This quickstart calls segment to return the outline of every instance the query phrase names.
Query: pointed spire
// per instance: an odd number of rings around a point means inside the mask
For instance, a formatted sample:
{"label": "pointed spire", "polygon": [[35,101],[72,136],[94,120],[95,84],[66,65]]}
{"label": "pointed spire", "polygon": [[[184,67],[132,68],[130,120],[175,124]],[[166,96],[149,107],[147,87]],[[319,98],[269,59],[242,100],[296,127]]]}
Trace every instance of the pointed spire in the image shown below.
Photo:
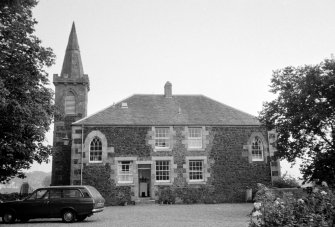
{"label": "pointed spire", "polygon": [[75,23],[73,22],[69,38],[67,48],[67,50],[78,50],[79,52],[79,46],[76,32]]}
{"label": "pointed spire", "polygon": [[78,78],[83,77],[83,68],[81,58],[78,41],[76,32],[75,23],[73,22],[71,31],[69,37],[65,55],[63,63],[62,71],[61,72],[61,76],[67,78]]}

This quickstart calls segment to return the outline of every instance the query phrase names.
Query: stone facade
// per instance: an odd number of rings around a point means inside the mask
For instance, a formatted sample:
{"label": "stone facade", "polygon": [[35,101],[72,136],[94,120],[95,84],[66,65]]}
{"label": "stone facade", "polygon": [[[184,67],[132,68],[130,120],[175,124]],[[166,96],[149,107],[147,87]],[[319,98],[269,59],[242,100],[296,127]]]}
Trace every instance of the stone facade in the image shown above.
{"label": "stone facade", "polygon": [[[110,201],[114,201],[110,196],[116,194],[114,190],[120,190],[120,187],[126,187],[131,191],[129,200],[135,201],[141,198],[140,187],[140,176],[141,166],[146,165],[150,170],[149,188],[146,192],[151,199],[159,200],[160,191],[167,188],[176,192],[176,196],[183,197],[184,192],[191,190],[203,190],[203,197],[211,197],[211,201],[218,202],[241,202],[245,200],[245,192],[247,188],[256,188],[256,183],[271,184],[271,170],[267,136],[267,132],[264,128],[243,126],[237,127],[203,126],[203,149],[189,149],[187,145],[188,126],[171,126],[171,149],[157,150],[154,145],[154,133],[155,127],[115,127],[111,126],[95,127],[89,127],[73,126],[73,138],[81,138],[83,132],[84,143],[82,147],[80,141],[72,143],[71,174],[71,184],[80,184],[81,174],[81,168],[84,176],[87,168],[95,169],[95,176],[102,175],[101,169],[109,168],[111,183],[102,187],[101,182],[90,179],[90,183],[102,191],[111,191],[104,195]],[[89,159],[89,142],[96,136],[102,139],[102,161],[98,163],[91,163]],[[254,136],[261,136],[264,144],[264,161],[252,161],[251,157],[250,142]],[[132,174],[133,180],[129,183],[118,183],[118,161],[129,161],[133,163]],[[203,160],[204,180],[199,182],[189,181],[189,160]],[[170,182],[156,182],[156,160],[170,160]]]}
{"label": "stone facade", "polygon": [[276,133],[266,131],[255,117],[201,95],[173,95],[172,90],[172,83],[166,82],[163,95],[134,95],[87,118],[87,97],[89,89],[89,78],[83,71],[76,31],[73,23],[66,51],[61,76],[54,75],[55,95],[55,103],[59,111],[55,118],[53,164],[52,169],[52,185],[87,184],[95,186],[103,195],[109,204],[117,204],[149,198],[161,202],[208,202],[212,203],[229,202],[241,202],[245,200],[246,188],[256,188],[256,183],[271,184],[272,180],[280,175],[280,166],[278,161],[272,162],[271,158],[276,150]]}

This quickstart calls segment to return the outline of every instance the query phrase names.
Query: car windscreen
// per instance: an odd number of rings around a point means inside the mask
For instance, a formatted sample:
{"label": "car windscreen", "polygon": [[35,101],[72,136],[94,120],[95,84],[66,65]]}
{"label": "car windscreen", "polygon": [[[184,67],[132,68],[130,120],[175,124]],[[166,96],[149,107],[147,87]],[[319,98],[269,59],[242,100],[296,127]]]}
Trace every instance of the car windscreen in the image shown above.
{"label": "car windscreen", "polygon": [[41,199],[47,194],[47,189],[39,189],[41,190],[36,190],[31,196],[26,198],[26,200],[30,200]]}

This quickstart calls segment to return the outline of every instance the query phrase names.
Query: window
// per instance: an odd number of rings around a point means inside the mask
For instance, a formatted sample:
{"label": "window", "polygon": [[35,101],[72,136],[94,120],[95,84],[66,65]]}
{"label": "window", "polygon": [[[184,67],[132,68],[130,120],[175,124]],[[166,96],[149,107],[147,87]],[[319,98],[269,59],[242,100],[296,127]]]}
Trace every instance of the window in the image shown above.
{"label": "window", "polygon": [[261,139],[257,136],[255,136],[253,141],[252,144],[252,161],[263,161],[263,143]]}
{"label": "window", "polygon": [[170,132],[169,128],[156,128],[155,131],[155,147],[158,148],[169,148],[170,144],[169,146],[170,141],[169,132]]}
{"label": "window", "polygon": [[202,148],[202,128],[189,128],[188,144],[188,148]]}
{"label": "window", "polygon": [[156,181],[161,182],[170,182],[170,162],[168,161],[156,161]]}
{"label": "window", "polygon": [[85,198],[91,198],[91,197],[87,189],[82,189],[82,192]]}
{"label": "window", "polygon": [[102,162],[102,145],[101,141],[98,137],[94,137],[90,144],[90,162]]}
{"label": "window", "polygon": [[204,165],[203,160],[190,160],[189,163],[189,180],[192,181],[203,181],[204,179],[203,173],[204,171]]}
{"label": "window", "polygon": [[121,161],[119,162],[118,163],[118,183],[133,183],[133,174],[132,165],[132,161]]}
{"label": "window", "polygon": [[62,197],[62,194],[60,189],[53,189],[49,190],[49,198],[52,199],[57,199]]}
{"label": "window", "polygon": [[63,190],[63,197],[66,198],[74,198],[83,197],[80,191],[76,189],[67,189]]}
{"label": "window", "polygon": [[68,92],[68,93],[65,98],[65,114],[75,114],[75,97],[73,93],[72,92]]}

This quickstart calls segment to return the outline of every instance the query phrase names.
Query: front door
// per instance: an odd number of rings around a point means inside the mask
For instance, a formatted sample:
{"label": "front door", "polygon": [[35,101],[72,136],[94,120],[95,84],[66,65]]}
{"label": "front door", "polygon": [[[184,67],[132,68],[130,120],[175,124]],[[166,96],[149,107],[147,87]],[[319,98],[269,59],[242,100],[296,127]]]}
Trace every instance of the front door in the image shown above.
{"label": "front door", "polygon": [[151,178],[151,164],[138,164],[139,188],[139,197],[150,197]]}

